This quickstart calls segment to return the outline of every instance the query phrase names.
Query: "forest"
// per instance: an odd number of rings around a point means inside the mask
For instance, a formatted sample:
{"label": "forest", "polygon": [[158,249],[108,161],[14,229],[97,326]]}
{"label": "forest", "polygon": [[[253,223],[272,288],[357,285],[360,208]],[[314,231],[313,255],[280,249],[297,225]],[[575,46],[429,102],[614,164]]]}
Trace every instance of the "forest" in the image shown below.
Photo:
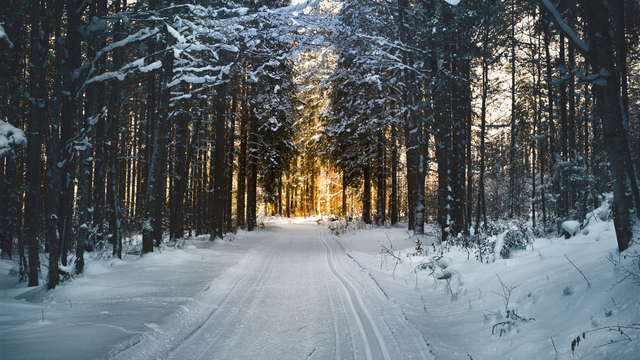
{"label": "forest", "polygon": [[[508,220],[537,235],[562,232],[563,221],[583,221],[589,211],[609,201],[620,252],[632,243],[640,204],[640,2],[633,0],[592,1],[506,0],[362,0],[291,2],[287,0],[224,1],[102,0],[7,0],[0,14],[0,247],[3,257],[18,258],[21,278],[32,286],[39,285],[40,253],[48,254],[48,289],[56,287],[61,279],[83,271],[85,253],[107,249],[112,257],[152,252],[161,243],[179,244],[185,236],[209,234],[213,240],[238,230],[256,230],[260,214],[288,217],[322,217],[381,227],[405,222],[415,235],[425,233],[425,224],[436,224],[440,241],[478,247]],[[140,246],[131,245],[133,235],[142,235]]]}

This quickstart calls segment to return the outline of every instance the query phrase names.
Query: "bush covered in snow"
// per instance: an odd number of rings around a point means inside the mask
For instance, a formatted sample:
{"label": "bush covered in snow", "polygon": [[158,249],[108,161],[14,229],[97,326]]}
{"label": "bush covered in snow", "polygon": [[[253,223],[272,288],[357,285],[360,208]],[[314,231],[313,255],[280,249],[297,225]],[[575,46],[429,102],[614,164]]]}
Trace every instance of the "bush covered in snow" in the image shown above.
{"label": "bush covered in snow", "polygon": [[333,215],[326,218],[327,219],[321,218],[318,222],[319,225],[323,225],[330,229],[333,234],[339,236],[347,233],[352,231],[364,229],[372,229],[374,225],[366,224],[362,221],[351,216],[349,216],[346,218],[341,218]]}
{"label": "bush covered in snow", "polygon": [[527,228],[523,225],[519,229],[515,230],[515,229],[508,230],[502,235],[503,239],[502,246],[500,250],[500,257],[505,259],[509,257],[512,250],[525,250],[527,246],[532,244],[533,240],[533,237],[529,235]]}

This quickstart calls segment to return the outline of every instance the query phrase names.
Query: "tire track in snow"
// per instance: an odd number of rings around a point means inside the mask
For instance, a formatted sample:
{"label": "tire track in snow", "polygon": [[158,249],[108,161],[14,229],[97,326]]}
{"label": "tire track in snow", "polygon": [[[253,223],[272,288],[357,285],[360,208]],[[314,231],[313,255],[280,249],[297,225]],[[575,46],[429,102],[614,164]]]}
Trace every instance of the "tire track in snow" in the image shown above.
{"label": "tire track in snow", "polygon": [[[376,358],[382,358],[386,360],[391,360],[388,350],[377,326],[372,317],[363,303],[360,295],[353,285],[337,268],[334,261],[334,255],[333,250],[324,237],[322,231],[319,231],[319,238],[325,248],[325,252],[327,261],[332,274],[344,290],[351,309],[358,325],[365,348],[365,352],[367,359],[374,359],[374,353]],[[375,339],[371,339],[367,333],[373,331],[375,335]],[[378,347],[374,345],[373,350],[370,342],[376,341]],[[352,301],[355,296],[357,302]]]}
{"label": "tire track in snow", "polygon": [[[276,242],[272,242],[267,248],[260,252],[255,260],[251,261],[250,269],[244,272],[239,280],[232,281],[233,284],[223,297],[214,302],[216,305],[212,306],[210,300],[217,297],[215,291],[210,288],[218,279],[214,279],[212,283],[190,303],[181,306],[181,310],[167,323],[162,328],[166,330],[161,334],[151,334],[145,333],[122,344],[116,349],[111,351],[106,358],[111,360],[124,359],[130,360],[135,359],[166,359],[183,344],[196,335],[229,300],[255,272],[253,271],[261,264],[265,265],[260,273],[264,274],[264,268],[271,262],[262,260],[268,256],[274,257],[275,253],[271,251]],[[186,325],[181,319],[186,316],[194,316],[198,318],[193,325],[190,320]]]}
{"label": "tire track in snow", "polygon": [[[213,325],[216,330],[209,339],[211,344],[215,344],[215,340],[219,338],[228,328],[229,324],[233,322],[242,310],[243,315],[250,313],[246,310],[248,305],[255,309],[256,299],[254,291],[234,291],[242,288],[256,289],[262,287],[274,268],[275,261],[279,256],[282,251],[272,251],[278,241],[274,241],[261,255],[252,265],[250,270],[246,274],[231,290],[202,324],[185,338],[173,347],[167,357],[168,358],[191,338],[195,336],[201,330],[210,324],[219,309],[223,307],[231,298],[239,296],[242,299],[233,299],[234,306],[231,307],[232,311],[224,317],[221,322],[217,322]],[[250,276],[255,274],[255,269],[261,262],[263,265],[256,280],[250,285],[245,285]],[[205,353],[213,350],[211,345],[201,353],[199,358],[204,357]],[[252,303],[247,305],[250,301]]]}
{"label": "tire track in snow", "polygon": [[[340,295],[332,296],[333,292],[332,287],[335,287],[337,292],[342,293],[333,275],[330,271],[327,274],[326,270],[329,265],[326,259],[327,249],[325,245],[321,243],[324,258],[316,262],[318,269],[326,273],[322,278],[327,294],[329,294],[328,299],[331,311],[331,317],[333,326],[334,348],[334,359],[340,359],[340,351],[342,348],[342,337],[340,334],[339,325],[338,323],[340,319],[344,320],[351,336],[351,349],[355,359],[354,336],[349,323],[349,316],[347,308],[344,303],[345,302],[344,297]],[[342,313],[342,317],[338,315]],[[338,309],[336,308],[340,305]]]}
{"label": "tire track in snow", "polygon": [[368,359],[433,359],[422,336],[403,315],[399,305],[384,295],[369,274],[365,275],[355,262],[347,256],[337,240],[327,236],[327,232],[314,226],[285,225],[272,230],[254,251],[226,273],[212,281],[209,290],[205,290],[168,321],[159,324],[162,332],[146,333],[129,342],[126,348],[116,352],[113,356],[120,359],[238,359],[242,358],[265,359],[343,358]]}
{"label": "tire track in snow", "polygon": [[[370,287],[372,292],[376,293],[381,302],[378,303],[392,303],[398,307],[399,314],[390,314],[386,311],[384,315],[393,315],[391,321],[395,324],[394,328],[402,327],[408,336],[403,336],[402,338],[405,343],[405,345],[400,347],[401,350],[405,350],[409,344],[406,344],[411,341],[410,348],[415,349],[425,347],[428,358],[425,354],[417,358],[422,359],[433,358],[433,354],[428,345],[425,337],[404,313],[397,303],[388,295],[373,276],[350,254],[346,253],[350,260],[354,262],[360,270],[367,272],[368,278],[374,283]],[[344,249],[337,239],[331,235],[333,239],[340,247],[344,252]],[[410,353],[404,355],[411,357]],[[417,335],[418,336],[409,336],[412,334]]]}
{"label": "tire track in snow", "polygon": [[[243,296],[241,303],[235,302],[234,311],[231,316],[226,316],[223,325],[219,324],[214,325],[220,329],[210,339],[211,343],[214,343],[225,331],[232,322],[242,321],[243,325],[245,325],[253,318],[261,301],[261,292],[256,290],[260,290],[271,275],[274,269],[278,259],[282,253],[281,247],[278,251],[272,251],[272,253],[268,260],[263,260],[265,263],[256,282],[249,287],[250,291],[246,291],[242,292]],[[239,341],[243,341],[244,339],[236,337],[229,347],[233,347]],[[241,313],[242,319],[238,319],[238,314]],[[278,242],[280,241],[275,241],[274,244]]]}

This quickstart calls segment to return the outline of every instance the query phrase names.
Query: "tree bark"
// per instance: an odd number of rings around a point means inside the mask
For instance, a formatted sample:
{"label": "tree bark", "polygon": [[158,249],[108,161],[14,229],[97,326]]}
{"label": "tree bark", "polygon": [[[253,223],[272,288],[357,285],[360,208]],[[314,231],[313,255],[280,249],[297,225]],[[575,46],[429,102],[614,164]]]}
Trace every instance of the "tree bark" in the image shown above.
{"label": "tree bark", "polygon": [[227,82],[217,86],[216,92],[217,100],[215,129],[216,127],[215,144],[214,184],[214,189],[213,226],[211,234],[211,240],[218,238],[222,239],[224,234],[224,211],[226,207],[226,193],[225,188],[227,163],[226,158],[226,104]]}
{"label": "tree bark", "polygon": [[237,95],[238,90],[237,86],[234,86],[229,122],[229,127],[227,143],[227,147],[228,151],[227,156],[227,165],[225,171],[226,198],[225,221],[225,228],[227,232],[233,231],[232,211],[233,187],[233,174],[235,150],[235,132],[236,116],[238,105]]}
{"label": "tree bark", "polygon": [[390,207],[391,217],[390,219],[391,225],[397,224],[399,215],[398,212],[398,180],[397,176],[398,170],[398,142],[397,137],[398,137],[396,125],[392,123],[391,134],[391,139],[392,143],[391,150],[391,186]]}
{"label": "tree bark", "polygon": [[371,224],[371,166],[368,160],[364,167],[364,178],[362,208],[362,221],[366,224]]}
{"label": "tree bark", "polygon": [[342,174],[342,215],[346,220],[348,211],[347,206],[347,183],[345,174],[343,169]]}
{"label": "tree bark", "polygon": [[477,208],[475,228],[475,234],[479,234],[480,219],[481,213],[483,217],[483,229],[486,230],[487,226],[484,177],[485,175],[485,157],[486,149],[485,145],[486,129],[486,104],[488,93],[488,58],[487,54],[489,45],[488,42],[488,22],[485,22],[485,31],[483,32],[482,51],[482,83],[481,114],[480,139],[480,162],[479,171],[478,194]]}
{"label": "tree bark", "polygon": [[[26,178],[27,184],[25,208],[25,218],[29,219],[26,226],[26,230],[29,252],[29,281],[28,286],[39,286],[38,276],[39,264],[39,227],[41,211],[40,200],[43,134],[44,130],[43,123],[47,117],[46,111],[47,107],[46,80],[46,65],[47,43],[40,39],[40,19],[51,18],[46,15],[46,5],[37,0],[31,0],[31,6],[32,18],[30,40],[31,47],[29,59],[31,67],[29,102],[30,110],[29,125],[27,131],[27,174]],[[43,33],[48,34],[48,25],[45,21],[42,25]],[[48,36],[42,38],[48,40]]]}
{"label": "tree bark", "polygon": [[[118,187],[120,182],[118,180],[118,148],[119,138],[121,102],[121,85],[118,79],[111,80],[111,97],[109,106],[110,108],[106,129],[107,141],[107,159],[106,164],[108,168],[107,173],[107,191],[108,197],[107,202],[110,208],[110,227],[111,237],[110,241],[113,247],[113,254],[122,260],[122,235],[120,219],[120,205]],[[118,71],[122,65],[123,59],[123,48],[118,48],[114,50],[113,61],[113,71]],[[122,39],[120,20],[114,26],[114,30],[113,41],[116,42]],[[120,0],[114,0],[113,5],[116,12],[120,12],[122,4]]]}
{"label": "tree bark", "polygon": [[[174,241],[183,238],[184,228],[184,210],[186,199],[184,199],[189,176],[190,160],[193,153],[193,147],[191,146],[189,126],[189,108],[188,104],[184,103],[180,107],[176,121],[176,132],[174,170],[173,177],[174,179],[171,191],[170,214],[170,239]],[[198,133],[201,121],[201,116],[198,116],[195,127],[194,136]],[[184,92],[189,92],[189,85],[185,83],[181,86]]]}
{"label": "tree bark", "polygon": [[387,178],[385,168],[385,133],[383,128],[380,128],[378,135],[377,158],[377,185],[376,208],[376,225],[383,228],[386,220],[386,182]]}
{"label": "tree bark", "polygon": [[248,163],[247,186],[247,206],[246,222],[248,231],[254,231],[257,225],[257,183],[258,161],[258,139],[257,135],[258,127],[258,119],[252,112],[249,119],[250,123],[248,147]]}
{"label": "tree bark", "polygon": [[245,224],[245,202],[247,163],[247,140],[248,130],[249,112],[248,103],[246,97],[247,95],[245,90],[244,102],[243,100],[244,107],[241,115],[240,134],[240,147],[238,157],[237,191],[236,206],[238,228],[244,228]]}
{"label": "tree bark", "polygon": [[590,61],[593,73],[599,73],[607,81],[595,81],[593,89],[597,97],[603,125],[603,136],[609,159],[613,181],[614,203],[613,208],[615,229],[620,253],[627,249],[633,235],[632,230],[633,223],[638,219],[632,212],[638,213],[638,200],[634,201],[633,197],[638,191],[637,181],[629,175],[634,172],[628,170],[634,168],[634,163],[632,162],[627,138],[627,131],[624,125],[623,110],[621,104],[620,88],[615,70],[615,62],[613,53],[612,38],[598,34],[609,34],[609,8],[600,1],[594,0],[585,0],[585,12],[589,37]]}
{"label": "tree bark", "polygon": [[[53,289],[58,285],[59,281],[60,240],[58,228],[59,211],[60,205],[61,177],[59,164],[61,151],[60,140],[60,121],[61,99],[55,96],[53,103],[52,112],[50,119],[49,132],[47,135],[46,148],[48,165],[47,178],[46,220],[47,236],[49,243],[49,257],[48,290]],[[64,2],[59,0],[49,2],[53,7],[54,17],[55,47],[54,94],[61,94],[62,86],[61,76],[62,70],[62,45],[59,40],[61,36],[61,25],[62,13]]]}
{"label": "tree bark", "polygon": [[162,69],[163,73],[161,85],[162,95],[156,125],[153,148],[153,152],[150,165],[148,182],[145,199],[145,218],[142,231],[143,239],[143,253],[153,252],[154,240],[158,246],[162,241],[162,210],[164,205],[166,190],[166,168],[168,116],[168,111],[170,95],[170,90],[167,86],[171,81],[173,74],[174,51],[170,51],[170,45],[169,41],[175,41],[169,35],[166,27],[164,32],[167,43],[162,61]]}

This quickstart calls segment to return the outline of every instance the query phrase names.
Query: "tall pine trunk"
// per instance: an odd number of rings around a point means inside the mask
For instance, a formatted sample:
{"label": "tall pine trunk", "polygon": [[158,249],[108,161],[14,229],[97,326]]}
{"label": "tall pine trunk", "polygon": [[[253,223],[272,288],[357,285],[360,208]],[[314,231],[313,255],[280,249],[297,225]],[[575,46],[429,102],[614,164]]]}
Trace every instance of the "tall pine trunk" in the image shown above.
{"label": "tall pine trunk", "polygon": [[42,166],[42,150],[44,126],[44,122],[47,116],[46,111],[46,59],[47,48],[43,44],[40,37],[40,18],[47,18],[45,4],[37,0],[31,0],[31,8],[32,20],[31,25],[29,62],[31,66],[29,103],[30,109],[29,124],[27,130],[27,171],[26,180],[27,184],[25,205],[26,233],[29,251],[28,271],[29,281],[28,286],[39,286],[38,272],[39,268],[39,239],[41,210],[40,197]]}
{"label": "tall pine trunk", "polygon": [[162,93],[160,101],[154,138],[153,151],[150,164],[148,182],[146,190],[145,203],[145,218],[142,231],[143,253],[153,252],[154,241],[159,245],[162,241],[162,211],[165,203],[166,185],[166,168],[168,117],[168,113],[170,94],[170,90],[167,85],[171,82],[173,75],[173,70],[174,52],[171,50],[170,41],[174,41],[174,38],[169,36],[168,30],[165,25],[164,33],[165,37],[166,45],[162,60],[162,76],[161,89]]}
{"label": "tall pine trunk", "polygon": [[246,99],[247,94],[245,89],[245,100],[243,101],[244,107],[241,114],[240,135],[240,147],[238,157],[237,189],[236,205],[237,213],[237,224],[239,228],[244,228],[245,224],[245,202],[247,163],[247,144],[249,113],[248,103]]}
{"label": "tall pine trunk", "polygon": [[364,174],[364,178],[362,208],[362,221],[366,224],[371,224],[371,167],[370,162],[368,159],[363,170]]}
{"label": "tall pine trunk", "polygon": [[379,227],[383,227],[386,220],[386,180],[387,180],[385,168],[385,133],[383,128],[380,128],[378,135],[377,158],[377,185],[376,208],[376,225]]}
{"label": "tall pine trunk", "polygon": [[397,137],[398,135],[396,125],[392,123],[391,134],[391,183],[390,208],[390,217],[391,225],[397,224],[399,220],[398,207],[398,142]]}
{"label": "tall pine trunk", "polygon": [[[60,166],[59,168],[61,150],[60,141],[60,121],[61,99],[57,97],[53,100],[52,114],[50,121],[49,130],[46,141],[47,160],[49,164],[47,172],[46,219],[47,236],[49,243],[49,260],[48,289],[53,289],[58,285],[59,281],[60,238],[58,228],[60,202],[61,181]],[[61,36],[61,28],[62,12],[64,3],[60,0],[50,1],[54,8],[49,10],[54,12],[55,16],[54,30],[56,39],[55,48],[54,89],[55,94],[60,94],[62,89],[61,72],[62,74],[62,45],[59,40]]]}
{"label": "tall pine trunk", "polygon": [[632,161],[628,143],[619,85],[615,70],[615,60],[613,52],[612,38],[600,35],[610,33],[609,25],[609,8],[600,1],[588,0],[585,3],[585,12],[589,37],[590,61],[593,73],[600,73],[607,81],[594,83],[593,90],[597,97],[603,126],[603,137],[608,154],[613,181],[614,203],[613,208],[615,229],[620,253],[626,250],[633,236],[632,227],[637,220],[640,199],[638,199],[638,185],[633,170],[635,165]]}
{"label": "tall pine trunk", "polygon": [[210,239],[218,238],[222,239],[224,234],[224,216],[226,205],[226,193],[225,189],[227,164],[226,157],[226,92],[227,84],[224,83],[216,87],[217,105],[216,107],[215,138],[214,182],[213,225]]}
{"label": "tall pine trunk", "polygon": [[247,230],[251,231],[255,230],[257,223],[257,183],[258,161],[258,139],[257,135],[258,127],[258,119],[251,111],[249,122],[250,120],[247,161],[248,159],[247,186],[246,224]]}

